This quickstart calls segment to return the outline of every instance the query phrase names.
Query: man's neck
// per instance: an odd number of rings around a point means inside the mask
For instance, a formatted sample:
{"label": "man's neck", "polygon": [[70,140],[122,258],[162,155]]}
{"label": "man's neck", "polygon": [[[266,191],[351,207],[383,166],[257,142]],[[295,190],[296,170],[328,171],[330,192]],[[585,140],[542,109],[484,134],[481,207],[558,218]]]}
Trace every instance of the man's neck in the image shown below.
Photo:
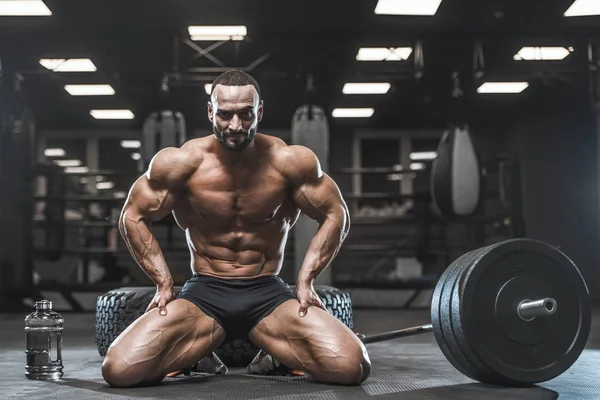
{"label": "man's neck", "polygon": [[241,151],[236,151],[228,149],[221,143],[215,140],[215,152],[220,161],[225,165],[230,166],[235,166],[245,162],[252,157],[256,153],[256,149],[255,140],[251,141],[246,148]]}

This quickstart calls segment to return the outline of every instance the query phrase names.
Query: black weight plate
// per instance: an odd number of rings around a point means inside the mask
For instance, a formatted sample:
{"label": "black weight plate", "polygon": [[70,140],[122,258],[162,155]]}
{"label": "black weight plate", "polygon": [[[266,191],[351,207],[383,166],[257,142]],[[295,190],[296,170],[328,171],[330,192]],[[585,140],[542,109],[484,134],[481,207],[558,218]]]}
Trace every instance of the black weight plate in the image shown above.
{"label": "black weight plate", "polygon": [[461,315],[461,302],[462,298],[460,294],[461,283],[471,270],[477,266],[481,257],[488,251],[488,248],[483,248],[471,256],[468,266],[447,281],[452,281],[452,285],[449,289],[448,298],[448,312],[449,328],[453,333],[454,344],[457,348],[458,352],[479,371],[477,380],[486,383],[492,383],[502,379],[502,377],[497,375],[486,365],[482,361],[466,339],[462,326],[464,319],[470,317]]}
{"label": "black weight plate", "polygon": [[456,274],[468,267],[470,263],[482,249],[476,249],[460,257],[451,264],[446,270],[438,282],[434,291],[432,299],[431,314],[432,323],[434,330],[434,335],[439,346],[445,356],[456,369],[465,375],[473,379],[478,380],[483,379],[481,368],[477,368],[465,358],[463,352],[458,347],[451,326],[449,307],[449,297]]}
{"label": "black weight plate", "polygon": [[[464,339],[482,362],[495,372],[496,377],[485,382],[505,385],[525,386],[549,380],[565,372],[577,360],[584,348],[588,338],[591,324],[591,307],[588,289],[578,269],[571,260],[557,249],[545,243],[529,239],[514,239],[490,246],[485,254],[469,270],[459,282],[458,292],[460,300],[461,327]],[[528,298],[533,300],[547,297],[554,298],[557,303],[556,312],[550,316],[537,318],[527,323],[515,319],[510,310],[516,314],[521,301]]]}
{"label": "black weight plate", "polygon": [[445,317],[442,329],[448,341],[448,345],[459,362],[466,366],[472,366],[472,372],[470,377],[479,381],[484,382],[494,378],[494,373],[477,357],[468,344],[461,340],[462,332],[457,328],[457,324],[460,325],[459,314],[459,309],[455,306],[456,288],[460,280],[473,265],[476,264],[481,255],[486,253],[487,249],[485,247],[476,251],[466,259],[463,268],[455,268],[447,279],[446,290],[442,295],[443,313],[445,313]]}
{"label": "black weight plate", "polygon": [[447,342],[443,334],[440,311],[441,301],[441,294],[444,290],[448,276],[456,266],[463,262],[466,258],[476,250],[474,250],[459,257],[447,267],[438,280],[434,289],[431,302],[430,315],[435,339],[443,354],[448,360],[457,370],[465,375],[469,376],[469,374],[454,357],[448,346]]}

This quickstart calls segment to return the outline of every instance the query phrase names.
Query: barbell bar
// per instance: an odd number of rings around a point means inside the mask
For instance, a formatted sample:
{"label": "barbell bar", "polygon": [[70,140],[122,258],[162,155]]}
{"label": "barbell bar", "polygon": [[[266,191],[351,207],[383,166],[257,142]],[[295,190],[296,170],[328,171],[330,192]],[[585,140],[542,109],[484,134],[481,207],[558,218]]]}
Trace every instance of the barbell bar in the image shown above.
{"label": "barbell bar", "polygon": [[[554,314],[556,310],[557,305],[555,300],[550,298],[544,298],[546,299],[532,300],[523,300],[516,309],[515,312],[518,313],[519,317],[526,321],[530,321],[537,317],[542,317]],[[358,333],[357,335],[364,344],[374,343],[406,337],[413,336],[434,331],[433,324],[428,324],[413,327],[366,336]]]}
{"label": "barbell bar", "polygon": [[534,300],[524,299],[519,305],[517,309],[518,314],[520,318],[526,321],[530,321],[537,317],[542,317],[554,314],[556,312],[557,304],[555,300],[551,298],[543,298],[545,299]]}
{"label": "barbell bar", "polygon": [[374,343],[432,332],[443,354],[458,371],[475,380],[485,383],[518,387],[529,386],[553,379],[568,370],[576,361],[584,350],[591,327],[591,303],[588,288],[578,268],[565,254],[555,247],[537,240],[517,238],[501,242],[474,250],[456,259],[442,274],[433,292],[431,310],[432,323],[368,336],[356,333],[364,344]]}
{"label": "barbell bar", "polygon": [[404,329],[387,332],[366,336],[357,332],[357,335],[362,342],[366,344],[380,342],[405,337],[412,336],[433,331],[433,327],[430,323],[429,325],[425,325],[406,328]]}

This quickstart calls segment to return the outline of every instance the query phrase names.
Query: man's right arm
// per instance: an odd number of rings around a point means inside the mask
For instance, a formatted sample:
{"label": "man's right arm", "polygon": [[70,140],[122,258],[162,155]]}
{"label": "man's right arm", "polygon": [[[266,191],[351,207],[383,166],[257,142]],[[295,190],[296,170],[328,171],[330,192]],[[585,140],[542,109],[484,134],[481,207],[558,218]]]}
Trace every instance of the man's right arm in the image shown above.
{"label": "man's right arm", "polygon": [[[187,160],[188,156],[184,150],[172,148],[166,148],[157,153],[151,162],[147,172],[134,183],[122,211],[119,221],[119,230],[132,255],[137,263],[156,285],[158,293],[164,292],[163,297],[170,293],[173,285],[172,277],[161,249],[151,229],[152,222],[162,219],[172,211],[179,193],[183,190],[186,180],[194,169],[192,163]],[[162,314],[169,299],[157,299],[158,305]],[[149,309],[153,308],[152,303]]]}

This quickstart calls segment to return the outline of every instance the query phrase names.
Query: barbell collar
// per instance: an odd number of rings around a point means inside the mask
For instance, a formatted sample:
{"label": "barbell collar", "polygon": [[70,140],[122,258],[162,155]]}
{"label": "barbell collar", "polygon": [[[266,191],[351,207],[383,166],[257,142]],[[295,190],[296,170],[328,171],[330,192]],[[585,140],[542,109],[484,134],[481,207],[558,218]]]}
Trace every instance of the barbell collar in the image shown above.
{"label": "barbell collar", "polygon": [[552,315],[556,312],[557,306],[555,299],[551,298],[542,298],[544,299],[533,300],[527,299],[520,302],[517,311],[520,318],[526,321],[530,321],[538,317],[543,317]]}
{"label": "barbell collar", "polygon": [[403,337],[412,336],[433,331],[433,327],[430,323],[429,325],[425,325],[419,326],[393,331],[367,336],[361,334],[357,334],[361,341],[366,344],[380,342],[394,339]]}

